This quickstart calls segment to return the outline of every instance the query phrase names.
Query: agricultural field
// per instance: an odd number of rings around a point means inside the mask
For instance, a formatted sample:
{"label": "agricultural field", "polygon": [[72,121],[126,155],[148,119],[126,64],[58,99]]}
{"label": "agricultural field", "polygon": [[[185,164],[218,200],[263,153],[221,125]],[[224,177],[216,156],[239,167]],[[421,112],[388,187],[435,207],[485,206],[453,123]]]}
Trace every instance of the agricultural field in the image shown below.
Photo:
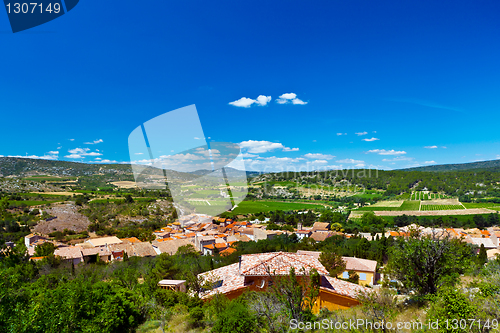
{"label": "agricultural field", "polygon": [[404,201],[402,200],[398,200],[400,201],[380,201],[370,206],[371,207],[400,207],[403,203]]}
{"label": "agricultural field", "polygon": [[313,204],[297,202],[286,202],[264,201],[244,201],[239,203],[236,208],[232,212],[236,215],[241,215],[254,214],[262,212],[266,212],[280,210],[284,211],[295,210],[300,210],[317,209],[324,208],[324,206],[320,204]]}
{"label": "agricultural field", "polygon": [[60,177],[56,176],[40,175],[35,175],[37,176],[32,176],[24,178],[24,180],[31,181],[45,181],[58,182],[73,181],[77,180],[77,177]]}
{"label": "agricultural field", "polygon": [[426,211],[445,210],[456,210],[463,209],[465,208],[461,205],[422,205],[421,208],[422,211]]}
{"label": "agricultural field", "polygon": [[414,210],[419,211],[420,201],[385,201],[369,206],[362,207],[357,210],[362,211],[403,211]]}
{"label": "agricultural field", "polygon": [[434,193],[430,193],[427,191],[414,191],[416,192],[412,192],[410,196],[410,200],[427,200],[444,199],[448,199],[449,197],[443,194]]}
{"label": "agricultural field", "polygon": [[400,211],[419,210],[420,202],[416,201],[404,201],[404,202],[399,208]]}
{"label": "agricultural field", "polygon": [[500,210],[500,204],[496,203],[463,203],[466,209],[482,208],[486,208],[494,210]]}

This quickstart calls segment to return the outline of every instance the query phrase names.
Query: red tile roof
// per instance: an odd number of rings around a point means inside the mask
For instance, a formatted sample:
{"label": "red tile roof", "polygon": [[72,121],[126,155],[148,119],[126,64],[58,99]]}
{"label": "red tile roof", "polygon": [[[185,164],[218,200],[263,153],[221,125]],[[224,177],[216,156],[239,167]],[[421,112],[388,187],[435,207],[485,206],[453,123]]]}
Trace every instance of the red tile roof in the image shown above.
{"label": "red tile roof", "polygon": [[314,268],[321,274],[328,274],[328,272],[319,261],[319,260],[310,256],[295,253],[281,252],[276,252],[272,253],[267,253],[247,255],[243,255],[241,261],[241,274],[247,276],[263,276],[270,274],[284,275],[289,274],[291,267],[295,268],[296,275],[308,274],[310,270]]}

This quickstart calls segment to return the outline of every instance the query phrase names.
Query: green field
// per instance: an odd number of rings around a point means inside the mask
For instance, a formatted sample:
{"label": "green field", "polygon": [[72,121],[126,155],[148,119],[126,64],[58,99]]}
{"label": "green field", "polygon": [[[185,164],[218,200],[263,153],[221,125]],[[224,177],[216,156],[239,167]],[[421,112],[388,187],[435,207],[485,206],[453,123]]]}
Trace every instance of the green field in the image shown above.
{"label": "green field", "polygon": [[9,201],[9,205],[22,206],[22,205],[29,206],[33,206],[49,204],[52,203],[57,202],[59,201],[43,201],[25,200],[12,200],[14,201]]}
{"label": "green field", "polygon": [[478,208],[484,208],[495,209],[500,208],[500,204],[496,203],[463,203],[463,204],[467,209]]}
{"label": "green field", "polygon": [[426,211],[445,210],[456,210],[463,209],[465,208],[461,205],[422,205],[421,208],[422,211]]}
{"label": "green field", "polygon": [[319,208],[324,208],[323,205],[316,204],[312,204],[296,202],[285,202],[263,201],[244,201],[238,204],[238,206],[232,211],[236,215],[256,214],[262,212],[266,212],[280,210],[284,211],[295,210],[305,210]]}
{"label": "green field", "polygon": [[38,176],[32,176],[24,178],[24,180],[31,181],[66,181],[75,180],[78,178],[76,177],[57,177],[42,175]]}
{"label": "green field", "polygon": [[415,210],[419,210],[420,201],[416,201],[412,200],[413,201],[405,201],[398,207],[386,207],[368,206],[362,207],[357,210],[364,211],[400,211]]}
{"label": "green field", "polygon": [[398,210],[400,211],[415,210],[419,210],[420,202],[418,201],[404,201],[402,205],[400,206]]}

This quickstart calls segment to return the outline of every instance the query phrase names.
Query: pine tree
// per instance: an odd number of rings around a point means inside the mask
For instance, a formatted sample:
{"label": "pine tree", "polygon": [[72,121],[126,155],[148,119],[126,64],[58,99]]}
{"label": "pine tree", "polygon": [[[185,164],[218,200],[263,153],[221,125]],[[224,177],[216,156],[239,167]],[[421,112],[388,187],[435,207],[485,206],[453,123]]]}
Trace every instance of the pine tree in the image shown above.
{"label": "pine tree", "polygon": [[484,246],[484,244],[481,244],[480,250],[478,255],[477,257],[477,261],[479,266],[483,266],[487,261],[487,254],[486,250]]}

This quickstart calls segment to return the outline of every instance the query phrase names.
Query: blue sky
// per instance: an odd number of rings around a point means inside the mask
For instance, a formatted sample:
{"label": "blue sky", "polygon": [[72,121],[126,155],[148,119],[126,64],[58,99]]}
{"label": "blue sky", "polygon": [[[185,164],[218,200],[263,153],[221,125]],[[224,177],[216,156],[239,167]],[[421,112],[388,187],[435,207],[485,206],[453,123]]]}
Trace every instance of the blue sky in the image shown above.
{"label": "blue sky", "polygon": [[163,113],[192,104],[196,105],[206,139],[242,143],[247,162],[255,169],[270,170],[301,168],[372,167],[394,169],[420,165],[469,162],[500,157],[499,119],[500,97],[500,19],[500,1],[320,1],[312,3],[304,1],[177,1],[138,2],[110,0],[105,1],[85,0],[66,15],[41,26],[15,34],[11,32],[6,12],[0,10],[0,28],[2,72],[0,78],[1,141],[0,154],[4,156],[27,156],[86,162],[129,161],[128,136],[137,126]]}

